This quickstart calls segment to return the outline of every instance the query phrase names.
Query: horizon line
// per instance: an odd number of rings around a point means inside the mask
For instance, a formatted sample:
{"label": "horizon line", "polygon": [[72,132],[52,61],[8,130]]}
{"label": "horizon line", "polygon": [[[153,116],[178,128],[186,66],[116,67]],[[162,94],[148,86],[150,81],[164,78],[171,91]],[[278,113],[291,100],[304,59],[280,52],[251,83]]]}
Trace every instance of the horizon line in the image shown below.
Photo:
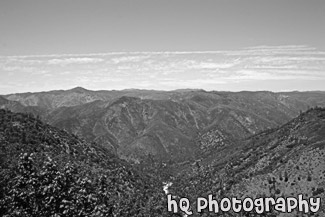
{"label": "horizon line", "polygon": [[136,88],[116,89],[106,89],[94,90],[85,88],[81,86],[77,86],[69,89],[57,89],[40,91],[32,92],[29,91],[25,92],[19,92],[4,94],[0,94],[0,96],[31,93],[32,94],[60,91],[70,91],[76,89],[81,89],[87,91],[93,92],[108,91],[106,92],[113,91],[145,91],[166,92],[187,91],[195,91],[214,92],[228,92],[232,93],[249,92],[263,92],[280,93],[305,92],[325,92],[325,88],[324,90],[284,90],[280,91],[262,90],[244,90],[244,89],[239,91],[221,90],[206,90],[202,88],[184,88],[168,90],[154,89],[142,89]]}

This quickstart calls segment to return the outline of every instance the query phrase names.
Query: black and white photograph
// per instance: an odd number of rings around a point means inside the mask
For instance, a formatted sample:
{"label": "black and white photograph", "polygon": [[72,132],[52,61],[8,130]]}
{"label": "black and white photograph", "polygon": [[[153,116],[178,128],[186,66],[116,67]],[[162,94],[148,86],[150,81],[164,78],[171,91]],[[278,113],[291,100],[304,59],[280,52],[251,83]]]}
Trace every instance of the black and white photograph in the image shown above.
{"label": "black and white photograph", "polygon": [[325,0],[54,0],[0,0],[0,216],[7,217],[210,217],[325,217]]}

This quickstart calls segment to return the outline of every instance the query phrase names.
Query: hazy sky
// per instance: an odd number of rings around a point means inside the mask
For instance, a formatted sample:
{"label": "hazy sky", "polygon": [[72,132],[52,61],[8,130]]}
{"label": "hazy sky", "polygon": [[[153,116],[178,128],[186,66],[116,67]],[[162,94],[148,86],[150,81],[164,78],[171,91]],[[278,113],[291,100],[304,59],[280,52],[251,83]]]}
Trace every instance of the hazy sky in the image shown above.
{"label": "hazy sky", "polygon": [[325,90],[325,39],[325,0],[116,0],[112,1],[108,0],[0,0],[0,93],[64,89],[76,86],[82,86],[93,89],[113,89],[134,88],[157,89],[196,88],[223,90],[306,90],[318,89]]}

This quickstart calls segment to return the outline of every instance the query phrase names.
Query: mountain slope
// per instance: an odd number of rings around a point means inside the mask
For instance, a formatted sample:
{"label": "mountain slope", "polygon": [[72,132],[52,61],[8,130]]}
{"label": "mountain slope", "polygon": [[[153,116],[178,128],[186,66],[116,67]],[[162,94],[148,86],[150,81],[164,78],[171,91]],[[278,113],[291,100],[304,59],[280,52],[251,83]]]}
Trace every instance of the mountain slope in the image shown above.
{"label": "mountain slope", "polygon": [[[56,109],[47,116],[48,122],[58,127],[80,135],[90,141],[95,141],[101,144],[105,144],[117,152],[120,157],[137,162],[146,155],[150,154],[161,160],[167,161],[171,160],[176,162],[197,158],[198,151],[201,147],[195,143],[198,134],[204,134],[212,130],[222,132],[226,140],[232,141],[236,143],[246,137],[256,133],[282,124],[299,114],[301,110],[307,109],[308,104],[282,95],[268,92],[246,93],[216,93],[201,91],[177,93],[169,99],[160,100],[144,99],[124,96],[111,101],[97,101],[77,106]],[[208,153],[209,149],[204,151]]]}
{"label": "mountain slope", "polygon": [[118,91],[113,90],[111,91],[102,90],[98,91],[87,90],[87,89],[81,87],[77,87],[72,89],[66,90],[55,90],[46,92],[26,93],[18,93],[5,95],[4,97],[9,100],[21,102],[20,103],[25,106],[37,106],[48,111],[50,111],[60,107],[68,107],[80,105],[98,100],[107,101],[116,99],[125,96],[133,97],[137,97],[145,99],[168,99],[174,95],[179,95],[185,91],[176,92],[170,91],[172,92],[150,90],[146,90],[130,89]]}
{"label": "mountain slope", "polygon": [[136,160],[142,156],[142,158],[149,154],[155,155],[159,159],[175,159],[189,156],[193,156],[195,148],[194,144],[191,140],[191,136],[197,132],[194,117],[190,115],[190,111],[185,105],[169,101],[149,100],[140,100],[139,98],[123,97],[111,102],[104,102],[98,101],[80,106],[59,109],[49,115],[49,122],[56,126],[78,134],[85,137],[89,141],[95,141],[101,144],[104,144],[112,149],[122,157]]}
{"label": "mountain slope", "polygon": [[165,215],[164,203],[165,198],[161,188],[161,181],[152,174],[143,173],[118,158],[105,147],[95,144],[88,143],[69,133],[46,124],[28,114],[16,113],[0,109],[0,172],[1,176],[0,185],[0,216],[145,216]]}
{"label": "mountain slope", "polygon": [[152,155],[156,159],[164,161],[179,162],[198,158],[199,152],[209,153],[215,148],[216,144],[205,141],[203,145],[196,142],[200,137],[213,132],[219,132],[221,138],[229,143],[240,144],[241,140],[256,133],[281,125],[295,117],[301,112],[312,106],[325,106],[325,92],[300,92],[274,93],[265,91],[257,92],[221,92],[198,90],[161,91],[139,90],[109,91],[92,91],[81,88],[75,88],[67,91],[55,91],[36,93],[15,94],[4,96],[8,99],[16,100],[30,108],[31,104],[42,111],[40,115],[46,122],[84,138],[89,142],[95,141],[99,144],[104,145],[122,158],[135,162],[139,162],[148,155]]}
{"label": "mountain slope", "polygon": [[16,101],[12,101],[0,96],[0,109],[7,109],[14,112],[20,112],[33,114],[35,116],[45,116],[46,114],[45,110],[43,108],[36,106],[25,106],[20,103],[21,102]]}
{"label": "mountain slope", "polygon": [[[208,157],[197,163],[189,166],[172,181],[174,183],[171,188],[171,192],[176,195],[188,196],[194,202],[196,197],[202,196],[206,197],[210,193],[214,194],[218,198],[234,196],[238,198],[279,197],[287,197],[291,196],[298,197],[298,194],[303,194],[304,198],[319,197],[323,200],[325,199],[325,157],[325,108],[313,108],[302,114],[280,127],[265,131],[244,140],[240,146],[230,144],[223,146],[218,146]],[[299,216],[300,214],[295,211],[290,214],[282,214],[274,212],[275,216]],[[323,217],[325,210],[323,203],[318,215]],[[211,138],[220,138],[217,136],[211,135]]]}

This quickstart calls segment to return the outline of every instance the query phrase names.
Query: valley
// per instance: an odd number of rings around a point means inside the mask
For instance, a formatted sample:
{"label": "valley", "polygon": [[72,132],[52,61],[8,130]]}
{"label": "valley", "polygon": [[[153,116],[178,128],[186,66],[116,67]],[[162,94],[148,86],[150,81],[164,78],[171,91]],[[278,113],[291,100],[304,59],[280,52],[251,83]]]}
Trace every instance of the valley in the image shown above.
{"label": "valley", "polygon": [[[100,211],[92,207],[86,212],[112,213],[116,216],[139,216],[139,213],[163,216],[170,216],[174,214],[166,212],[166,192],[195,201],[195,198],[213,193],[216,197],[232,196],[257,198],[262,197],[294,196],[301,192],[305,197],[317,196],[324,198],[324,183],[323,178],[325,166],[323,148],[325,144],[325,124],[324,120],[325,92],[295,92],[275,93],[266,91],[256,92],[222,92],[198,90],[157,91],[141,90],[105,91],[93,91],[78,87],[70,90],[33,93],[12,94],[0,96],[1,122],[0,140],[2,145],[1,173],[6,177],[2,183],[1,194],[10,196],[14,201],[13,192],[7,191],[8,185],[17,185],[18,178],[12,180],[11,177],[25,177],[17,169],[16,173],[11,169],[24,164],[31,164],[36,175],[35,180],[41,180],[41,175],[51,162],[55,162],[53,169],[64,175],[68,169],[63,166],[68,162],[74,172],[71,182],[82,188],[80,177],[84,176],[94,183],[89,190],[98,201],[98,206],[103,206],[105,196],[96,194],[104,174],[108,177],[109,190],[117,198]],[[146,204],[149,210],[141,210],[144,204],[137,202],[130,208],[130,212],[122,214],[123,206],[127,206],[131,198],[136,198]],[[193,216],[215,216],[215,214],[206,212],[199,214],[194,212]],[[271,212],[264,216],[288,216],[281,213]],[[232,212],[221,215],[228,216],[237,216]],[[49,184],[43,182],[38,184],[47,188]],[[74,194],[74,200],[84,195]],[[118,208],[110,209],[116,201]],[[2,199],[2,204],[8,205],[8,201]],[[33,176],[27,176],[23,180],[29,180]],[[60,193],[67,195],[62,187]],[[117,201],[126,200],[124,205]],[[30,193],[31,188],[23,190]],[[63,201],[56,201],[61,206]],[[64,189],[72,188],[67,185]]]}
{"label": "valley", "polygon": [[[181,162],[196,159],[199,152],[207,152],[215,146],[215,142],[221,140],[225,143],[237,143],[243,139],[261,131],[282,125],[310,107],[319,106],[325,106],[325,92],[301,92],[275,93],[263,91],[259,92],[221,92],[197,90],[158,91],[140,90],[104,91],[91,91],[78,87],[70,90],[34,93],[12,94],[3,96],[4,100],[11,100],[7,102],[2,102],[2,106],[18,112],[23,111],[30,112],[41,117],[43,121],[81,137],[90,142],[94,141],[109,148],[121,158],[134,163],[138,163],[149,155],[160,161]],[[203,139],[204,145],[197,143],[199,137]]]}

